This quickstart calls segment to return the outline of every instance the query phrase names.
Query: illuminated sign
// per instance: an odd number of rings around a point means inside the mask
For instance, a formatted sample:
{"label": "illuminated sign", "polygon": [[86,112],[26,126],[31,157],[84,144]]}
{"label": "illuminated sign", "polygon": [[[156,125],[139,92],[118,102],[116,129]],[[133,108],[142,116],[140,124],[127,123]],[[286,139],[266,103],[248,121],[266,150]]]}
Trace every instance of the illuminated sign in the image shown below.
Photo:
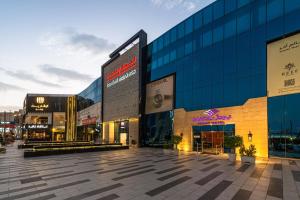
{"label": "illuminated sign", "polygon": [[47,129],[48,127],[48,125],[38,124],[31,124],[33,125],[28,125],[28,129]]}
{"label": "illuminated sign", "polygon": [[205,125],[209,124],[216,125],[220,125],[225,124],[225,122],[232,119],[232,116],[230,115],[220,115],[218,114],[220,111],[216,109],[211,109],[204,112],[202,113],[205,115],[198,117],[196,117],[192,119],[193,122],[198,124],[201,125]]}
{"label": "illuminated sign", "polygon": [[300,34],[298,34],[270,43],[267,47],[267,80],[268,95],[269,97],[285,95],[300,93],[300,56],[299,58],[300,50]]}
{"label": "illuminated sign", "polygon": [[122,65],[122,66],[118,68],[106,75],[107,85],[106,84],[107,88],[108,88],[130,77],[136,74],[136,69],[135,69],[137,61],[137,57],[135,55],[130,62]]}
{"label": "illuminated sign", "polygon": [[45,103],[44,102],[44,97],[37,97],[36,99],[36,103],[41,104]]}
{"label": "illuminated sign", "polygon": [[45,111],[43,110],[48,109],[49,105],[47,104],[45,104],[45,98],[43,97],[36,97],[36,104],[37,102],[36,106],[35,104],[30,105],[32,106],[30,107],[35,109],[35,111]]}

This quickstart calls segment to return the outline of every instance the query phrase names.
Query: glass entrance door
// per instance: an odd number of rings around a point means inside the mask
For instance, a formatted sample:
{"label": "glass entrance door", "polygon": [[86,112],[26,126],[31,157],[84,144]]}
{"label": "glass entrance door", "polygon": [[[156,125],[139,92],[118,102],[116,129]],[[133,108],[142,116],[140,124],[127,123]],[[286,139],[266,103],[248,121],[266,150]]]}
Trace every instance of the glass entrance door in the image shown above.
{"label": "glass entrance door", "polygon": [[202,152],[205,153],[218,154],[223,153],[224,134],[224,131],[202,131],[201,134],[201,142]]}

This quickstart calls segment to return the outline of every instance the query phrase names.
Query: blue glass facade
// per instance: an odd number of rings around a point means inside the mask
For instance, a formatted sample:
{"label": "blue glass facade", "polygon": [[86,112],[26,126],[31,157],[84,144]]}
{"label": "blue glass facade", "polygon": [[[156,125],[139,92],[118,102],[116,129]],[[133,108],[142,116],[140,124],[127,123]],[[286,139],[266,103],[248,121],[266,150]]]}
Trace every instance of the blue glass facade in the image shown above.
{"label": "blue glass facade", "polygon": [[92,105],[101,101],[102,99],[102,78],[100,77],[93,82],[84,90],[78,94],[77,103],[77,110],[79,111],[84,109]]}
{"label": "blue glass facade", "polygon": [[[267,43],[272,41],[300,31],[300,0],[218,0],[210,5],[194,14],[165,33],[148,45],[147,60],[147,82],[159,79],[175,72],[176,78],[175,109],[180,108],[190,111],[243,105],[248,99],[267,96]],[[268,98],[269,153],[271,155],[295,157],[300,156],[297,146],[300,135],[300,120],[296,113],[300,113],[300,107],[296,106],[296,102],[300,102],[300,94]],[[147,120],[152,120],[153,116],[149,115]]]}

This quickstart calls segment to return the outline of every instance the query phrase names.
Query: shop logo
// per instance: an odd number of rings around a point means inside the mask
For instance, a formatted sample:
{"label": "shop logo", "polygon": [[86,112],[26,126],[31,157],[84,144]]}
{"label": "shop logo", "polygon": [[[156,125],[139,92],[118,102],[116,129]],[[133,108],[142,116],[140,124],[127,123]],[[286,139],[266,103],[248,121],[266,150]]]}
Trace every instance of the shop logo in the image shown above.
{"label": "shop logo", "polygon": [[219,110],[215,109],[210,109],[206,111],[203,113],[209,116],[212,116],[219,112]]}
{"label": "shop logo", "polygon": [[233,118],[232,117],[231,115],[220,115],[217,113],[221,112],[217,109],[210,109],[204,112],[203,111],[203,116],[193,118],[192,120],[194,123],[198,123],[200,125],[205,125],[210,124],[214,125],[225,124],[225,122]]}
{"label": "shop logo", "polygon": [[[290,62],[283,67],[284,71],[282,72],[282,76],[285,77],[290,77],[296,75],[298,72],[297,66],[293,63]],[[293,86],[297,83],[296,82],[295,78],[289,78],[285,80],[284,81],[284,87],[288,87]]]}
{"label": "shop logo", "polygon": [[134,56],[129,63],[126,63],[124,64],[120,67],[111,72],[106,75],[106,81],[110,82],[111,81],[115,80],[121,76],[125,74],[134,68],[135,68],[137,62],[137,58],[138,57]]}
{"label": "shop logo", "polygon": [[36,97],[36,105],[34,104],[30,105],[32,106],[30,107],[35,109],[35,111],[43,111],[49,107],[49,105],[45,103],[45,98],[43,97]]}
{"label": "shop logo", "polygon": [[41,104],[45,103],[44,102],[44,97],[37,97],[36,99],[36,103]]}

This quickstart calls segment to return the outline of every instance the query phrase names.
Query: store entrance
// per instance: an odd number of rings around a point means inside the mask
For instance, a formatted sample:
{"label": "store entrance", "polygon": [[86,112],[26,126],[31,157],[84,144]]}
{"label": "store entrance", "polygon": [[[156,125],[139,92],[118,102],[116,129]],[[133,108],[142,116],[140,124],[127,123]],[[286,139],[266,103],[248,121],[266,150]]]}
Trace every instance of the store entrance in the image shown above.
{"label": "store entrance", "polygon": [[216,154],[220,154],[224,152],[224,131],[205,131],[201,132],[201,138],[200,136],[201,142],[202,153]]}
{"label": "store entrance", "polygon": [[128,145],[129,143],[129,120],[125,120],[123,121],[119,121],[115,122],[115,129],[114,133],[115,133],[114,137],[115,139],[115,143],[122,143],[122,145]]}
{"label": "store entrance", "polygon": [[198,150],[200,152],[212,154],[217,154],[226,153],[230,152],[231,148],[225,146],[224,143],[224,137],[226,136],[230,136],[235,135],[235,125],[233,124],[228,124],[224,125],[214,125],[194,126],[192,127],[193,131],[193,150],[196,151]]}

